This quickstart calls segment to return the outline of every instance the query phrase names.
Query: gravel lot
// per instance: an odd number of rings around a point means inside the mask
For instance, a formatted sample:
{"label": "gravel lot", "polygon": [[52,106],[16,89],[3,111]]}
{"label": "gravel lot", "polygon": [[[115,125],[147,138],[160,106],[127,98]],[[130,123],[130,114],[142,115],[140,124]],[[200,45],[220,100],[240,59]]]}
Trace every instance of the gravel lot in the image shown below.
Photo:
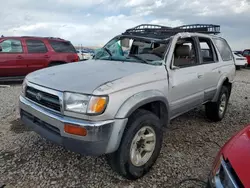
{"label": "gravel lot", "polygon": [[25,129],[19,121],[18,116],[18,98],[21,89],[21,85],[13,85],[8,88],[0,88],[0,186],[5,183],[7,187],[94,187],[129,187],[127,188],[139,187],[203,187],[204,183],[186,179],[196,178],[206,182],[214,158],[219,149],[218,144],[221,146],[237,131],[241,129],[248,123],[250,123],[249,109],[250,103],[250,70],[243,69],[237,72],[236,81],[233,88],[229,106],[225,119],[222,122],[216,123],[209,122],[205,117],[204,108],[194,110],[175,119],[166,131],[162,151],[157,162],[146,176],[139,180],[135,181],[129,181],[122,178],[112,171],[105,161],[105,157],[96,157],[82,156],[68,151],[47,141],[36,134]]}

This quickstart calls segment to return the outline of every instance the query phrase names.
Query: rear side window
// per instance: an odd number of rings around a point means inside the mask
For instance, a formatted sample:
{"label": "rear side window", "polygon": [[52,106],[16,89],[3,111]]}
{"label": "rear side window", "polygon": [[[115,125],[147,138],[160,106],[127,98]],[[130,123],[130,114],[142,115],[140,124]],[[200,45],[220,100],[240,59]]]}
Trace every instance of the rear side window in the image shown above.
{"label": "rear side window", "polygon": [[224,39],[218,38],[214,38],[213,40],[215,44],[219,51],[223,61],[229,61],[233,59],[232,51],[231,50],[228,44]]}
{"label": "rear side window", "polygon": [[26,40],[27,47],[28,51],[28,53],[46,53],[47,51],[47,49],[44,43],[40,40]]}
{"label": "rear side window", "polygon": [[71,43],[67,41],[63,41],[49,40],[50,45],[51,45],[55,52],[68,53],[76,53],[76,51],[74,47]]}
{"label": "rear side window", "polygon": [[9,53],[22,53],[23,51],[22,47],[21,42],[20,40],[12,39],[8,39],[3,41],[0,43],[1,48],[2,46],[2,51],[0,52]]}

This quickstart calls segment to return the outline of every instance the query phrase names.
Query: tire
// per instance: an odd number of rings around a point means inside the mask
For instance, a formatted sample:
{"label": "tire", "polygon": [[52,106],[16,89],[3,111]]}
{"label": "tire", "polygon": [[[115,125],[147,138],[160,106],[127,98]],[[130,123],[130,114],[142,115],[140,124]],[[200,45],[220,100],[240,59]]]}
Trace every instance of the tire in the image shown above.
{"label": "tire", "polygon": [[236,66],[236,70],[240,70],[242,68],[240,66]]}
{"label": "tire", "polygon": [[[205,105],[206,114],[209,119],[216,122],[219,121],[221,121],[223,119],[227,109],[229,97],[230,95],[229,90],[226,86],[222,86],[218,99],[216,102],[210,102]],[[222,105],[222,101],[224,101],[223,103]],[[221,106],[222,108],[220,108]],[[223,108],[223,110],[221,109]]]}
{"label": "tire", "polygon": [[[120,145],[117,151],[111,154],[107,155],[107,160],[112,169],[122,176],[128,179],[133,180],[137,179],[141,177],[148,172],[157,159],[159,155],[161,149],[163,134],[161,123],[158,117],[152,113],[148,111],[139,109],[134,113],[131,116],[128,121],[128,123],[123,135]],[[139,147],[141,141],[136,140],[138,133],[142,133],[145,128],[144,136],[148,135],[152,140],[145,143],[151,143],[149,145],[152,147],[148,147],[148,153],[145,154],[146,150],[141,153],[145,153],[144,157],[148,156],[147,161],[146,159],[143,163],[141,159],[137,161],[136,159],[131,157],[133,153],[135,154],[136,150],[135,148]],[[153,137],[155,141],[153,144]],[[152,150],[149,152],[150,148]]]}
{"label": "tire", "polygon": [[64,63],[51,63],[47,66],[49,67],[61,65]]}

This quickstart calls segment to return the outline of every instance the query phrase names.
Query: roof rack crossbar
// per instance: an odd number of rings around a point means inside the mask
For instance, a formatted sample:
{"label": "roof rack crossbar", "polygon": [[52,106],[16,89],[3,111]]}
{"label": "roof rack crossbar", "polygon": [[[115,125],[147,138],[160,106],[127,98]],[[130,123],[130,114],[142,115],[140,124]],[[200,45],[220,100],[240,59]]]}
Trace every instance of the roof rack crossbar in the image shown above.
{"label": "roof rack crossbar", "polygon": [[194,32],[208,34],[213,34],[215,35],[220,33],[220,27],[219,25],[207,24],[196,24],[186,25],[175,27],[170,27],[158,25],[150,24],[142,24],[132,28],[128,29],[121,35],[134,35],[148,37],[157,38],[162,39],[170,37],[178,33],[183,32]]}

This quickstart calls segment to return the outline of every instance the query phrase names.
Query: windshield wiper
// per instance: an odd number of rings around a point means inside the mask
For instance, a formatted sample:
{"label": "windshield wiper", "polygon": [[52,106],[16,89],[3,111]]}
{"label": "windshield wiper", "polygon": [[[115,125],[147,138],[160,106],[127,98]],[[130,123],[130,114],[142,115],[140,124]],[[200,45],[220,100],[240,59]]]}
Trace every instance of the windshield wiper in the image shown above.
{"label": "windshield wiper", "polygon": [[107,47],[103,47],[103,48],[110,56],[111,57],[112,57],[112,53],[111,52]]}
{"label": "windshield wiper", "polygon": [[134,55],[130,55],[130,57],[132,57],[136,59],[141,61],[143,63],[148,64],[148,62],[144,59],[138,56]]}

